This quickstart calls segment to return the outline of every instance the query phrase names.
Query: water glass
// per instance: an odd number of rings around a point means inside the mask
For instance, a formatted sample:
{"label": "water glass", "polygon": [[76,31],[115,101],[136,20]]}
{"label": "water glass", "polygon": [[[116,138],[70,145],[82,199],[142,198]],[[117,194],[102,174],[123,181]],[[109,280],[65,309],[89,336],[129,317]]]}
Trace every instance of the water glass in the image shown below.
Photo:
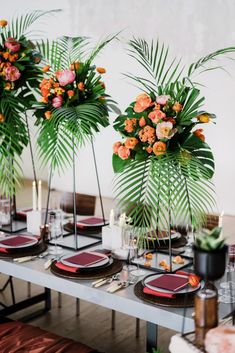
{"label": "water glass", "polygon": [[9,225],[10,223],[11,214],[10,199],[0,199],[0,228],[5,225]]}
{"label": "water glass", "polygon": [[54,247],[50,247],[49,252],[53,255],[57,256],[62,254],[63,252],[62,248],[57,244],[62,241],[63,235],[63,214],[61,210],[55,210],[57,211],[50,212],[49,215],[49,234],[50,240],[52,240],[54,244]]}

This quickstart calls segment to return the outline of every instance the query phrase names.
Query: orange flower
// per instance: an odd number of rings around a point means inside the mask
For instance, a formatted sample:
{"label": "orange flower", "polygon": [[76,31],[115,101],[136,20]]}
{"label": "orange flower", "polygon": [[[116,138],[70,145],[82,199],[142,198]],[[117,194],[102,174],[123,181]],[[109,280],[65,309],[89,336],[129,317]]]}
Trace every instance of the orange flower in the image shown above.
{"label": "orange flower", "polygon": [[4,89],[6,90],[10,90],[11,88],[11,83],[7,82],[5,85]]}
{"label": "orange flower", "polygon": [[104,82],[100,81],[99,82],[99,83],[102,87],[104,90],[105,88],[106,87]]}
{"label": "orange flower", "polygon": [[127,147],[129,149],[134,149],[135,147],[138,143],[139,142],[137,138],[133,137],[129,138],[125,141],[125,147]]}
{"label": "orange flower", "polygon": [[161,105],[156,103],[155,101],[154,106],[155,104],[154,109],[154,110],[157,109],[155,110],[160,110],[161,109]]}
{"label": "orange flower", "polygon": [[120,146],[118,150],[118,156],[122,159],[124,160],[129,158],[130,154],[130,150],[124,146]]}
{"label": "orange flower", "polygon": [[73,90],[69,90],[68,89],[67,94],[70,98],[74,96],[74,91]]}
{"label": "orange flower", "polygon": [[174,118],[167,118],[167,121],[172,123],[173,125],[177,123],[176,122]]}
{"label": "orange flower", "polygon": [[77,86],[79,90],[84,91],[85,87],[85,86],[83,82],[79,82]]}
{"label": "orange flower", "polygon": [[47,104],[48,102],[48,97],[42,97],[41,100],[41,102]]}
{"label": "orange flower", "polygon": [[139,125],[140,127],[144,127],[146,125],[146,121],[144,117],[142,116],[139,121]]}
{"label": "orange flower", "polygon": [[159,121],[160,120],[165,118],[166,116],[166,114],[160,110],[154,110],[148,114],[148,116],[152,121],[153,123],[157,124]]}
{"label": "orange flower", "polygon": [[153,150],[154,154],[158,156],[164,154],[166,151],[166,143],[162,142],[163,141],[160,141],[156,142],[153,146]]}
{"label": "orange flower", "polygon": [[194,131],[193,134],[204,142],[205,142],[205,136],[202,134],[203,130],[204,129],[198,129]]}
{"label": "orange flower", "polygon": [[50,65],[45,65],[42,69],[43,72],[45,73],[49,71],[50,69]]}
{"label": "orange flower", "polygon": [[18,58],[18,54],[12,54],[14,55],[9,55],[9,58],[8,59],[11,63],[17,60]]}
{"label": "orange flower", "polygon": [[115,142],[113,145],[113,153],[117,155],[118,154],[118,150],[120,146],[122,146],[121,142]]}
{"label": "orange flower", "polygon": [[8,59],[10,55],[10,53],[8,52],[4,52],[3,55],[4,59]]}
{"label": "orange flower", "polygon": [[156,137],[155,131],[156,130],[152,127],[148,125],[147,125],[142,129],[140,130],[138,134],[141,141],[143,142],[147,142],[151,144],[152,143],[155,141],[155,135]]}
{"label": "orange flower", "polygon": [[50,120],[51,116],[52,116],[52,112],[50,111],[46,111],[44,114],[46,119],[49,120]]}
{"label": "orange flower", "polygon": [[96,69],[99,74],[103,74],[106,73],[106,69],[102,67],[97,67]]}
{"label": "orange flower", "polygon": [[146,151],[150,154],[151,154],[153,150],[154,149],[150,146],[146,148]]}
{"label": "orange flower", "polygon": [[4,123],[6,119],[4,115],[2,114],[0,114],[0,123]]}
{"label": "orange flower", "polygon": [[56,87],[54,90],[54,92],[58,95],[62,95],[65,91],[62,87]]}
{"label": "orange flower", "polygon": [[208,123],[210,121],[210,117],[209,114],[204,113],[204,114],[199,115],[197,118],[198,121],[202,123]]}
{"label": "orange flower", "polygon": [[196,276],[198,275],[190,274],[188,280],[190,286],[195,287],[199,285],[200,281],[200,277]]}
{"label": "orange flower", "polygon": [[138,113],[142,112],[148,108],[152,103],[151,97],[148,94],[144,93],[137,96],[135,105],[134,106],[133,110]]}
{"label": "orange flower", "polygon": [[183,104],[182,106],[179,102],[175,102],[173,106],[172,105],[172,109],[177,113],[180,112],[183,108]]}
{"label": "orange flower", "polygon": [[7,26],[8,22],[7,21],[3,19],[4,20],[0,20],[0,27],[4,27]]}
{"label": "orange flower", "polygon": [[136,124],[136,120],[135,118],[133,119],[126,119],[124,123],[125,125],[125,129],[128,133],[132,133],[134,128],[134,127],[132,126]]}
{"label": "orange flower", "polygon": [[53,83],[55,82],[54,81],[50,82],[53,84],[54,83],[54,88],[59,88],[60,86],[61,85],[57,82]]}
{"label": "orange flower", "polygon": [[76,61],[78,62],[74,62],[74,63],[70,65],[70,70],[78,70],[80,66],[80,62]]}

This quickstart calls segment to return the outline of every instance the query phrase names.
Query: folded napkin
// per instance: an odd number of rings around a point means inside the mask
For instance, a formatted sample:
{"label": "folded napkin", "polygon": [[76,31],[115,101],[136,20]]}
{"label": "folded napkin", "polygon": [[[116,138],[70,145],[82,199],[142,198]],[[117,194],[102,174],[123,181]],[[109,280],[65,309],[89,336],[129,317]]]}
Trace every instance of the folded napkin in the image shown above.
{"label": "folded napkin", "polygon": [[150,289],[146,287],[144,287],[143,292],[146,294],[155,296],[159,297],[163,297],[173,299],[177,296],[175,294],[160,292],[159,291]]}
{"label": "folded napkin", "polygon": [[77,222],[77,225],[81,225],[79,224],[81,223],[89,225],[95,225],[99,224],[104,223],[104,220],[101,218],[93,217],[91,217],[86,219],[80,220],[81,221]]}
{"label": "folded napkin", "polygon": [[20,246],[28,243],[32,243],[32,239],[27,238],[29,237],[19,236],[17,236],[13,238],[7,238],[3,240],[0,241],[0,244],[10,246]]}
{"label": "folded napkin", "polygon": [[8,253],[8,249],[0,247],[0,252]]}
{"label": "folded napkin", "polygon": [[147,283],[150,285],[154,287],[172,291],[178,291],[182,289],[188,285],[188,278],[187,278],[180,276],[173,276],[166,274],[165,274]]}
{"label": "folded napkin", "polygon": [[94,264],[100,262],[104,260],[104,256],[95,254],[88,252],[83,252],[65,259],[67,260],[66,261],[72,264],[80,265],[81,266],[86,266]]}
{"label": "folded napkin", "polygon": [[59,262],[55,262],[57,263],[55,264],[57,268],[58,268],[65,271],[75,273],[79,271],[79,268],[73,267],[68,266],[63,264],[64,263]]}

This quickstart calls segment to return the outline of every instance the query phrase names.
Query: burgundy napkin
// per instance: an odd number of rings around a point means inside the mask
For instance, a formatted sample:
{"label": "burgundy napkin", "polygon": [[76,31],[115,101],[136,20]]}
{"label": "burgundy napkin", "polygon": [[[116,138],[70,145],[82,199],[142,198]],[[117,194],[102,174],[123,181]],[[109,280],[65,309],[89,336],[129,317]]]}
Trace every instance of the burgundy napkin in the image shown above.
{"label": "burgundy napkin", "polygon": [[8,253],[8,250],[5,248],[0,248],[0,252]]}
{"label": "burgundy napkin", "polygon": [[173,291],[175,292],[187,286],[188,282],[188,278],[186,278],[179,276],[170,276],[166,274],[165,274],[147,283],[150,285],[154,287],[161,288],[167,290]]}
{"label": "burgundy napkin", "polygon": [[153,290],[146,287],[144,287],[143,291],[145,294],[152,295],[159,297],[162,297],[174,299],[176,297],[175,294],[167,293],[165,293]]}
{"label": "burgundy napkin", "polygon": [[75,273],[79,271],[79,268],[72,267],[65,265],[64,264],[60,262],[56,262],[55,266],[56,264],[56,268],[57,267],[62,270],[70,272]]}
{"label": "burgundy napkin", "polygon": [[104,260],[104,257],[96,254],[85,252],[83,252],[68,258],[66,258],[66,261],[71,263],[74,264],[82,266],[87,266],[101,261]]}
{"label": "burgundy napkin", "polygon": [[93,217],[92,217],[85,219],[81,220],[76,224],[80,225],[80,223],[91,225],[96,225],[102,223],[104,223],[104,220],[101,218]]}
{"label": "burgundy napkin", "polygon": [[3,240],[0,242],[1,244],[9,246],[20,246],[25,244],[33,242],[31,241],[33,240],[23,236],[16,236],[15,238],[11,238]]}

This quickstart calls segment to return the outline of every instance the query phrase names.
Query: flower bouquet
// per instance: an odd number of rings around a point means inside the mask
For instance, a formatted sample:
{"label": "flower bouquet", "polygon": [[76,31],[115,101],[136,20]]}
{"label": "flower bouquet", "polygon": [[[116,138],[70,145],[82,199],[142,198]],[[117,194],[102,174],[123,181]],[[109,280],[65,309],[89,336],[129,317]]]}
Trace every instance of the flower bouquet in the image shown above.
{"label": "flower bouquet", "polygon": [[137,234],[142,235],[148,230],[156,237],[159,230],[170,231],[173,224],[190,224],[194,227],[199,227],[203,221],[205,212],[208,212],[215,205],[213,185],[211,181],[214,171],[214,161],[212,152],[205,140],[202,125],[215,121],[215,115],[201,109],[205,98],[200,96],[198,84],[193,81],[193,76],[199,69],[203,70],[208,62],[228,52],[233,52],[235,48],[226,48],[213,53],[191,65],[185,77],[179,62],[174,61],[168,62],[168,49],[159,43],[148,45],[147,41],[134,39],[130,43],[130,54],[146,69],[148,77],[126,75],[139,84],[144,92],[140,94],[114,122],[114,127],[122,136],[124,140],[116,142],[113,146],[113,170],[117,173],[116,184],[116,196],[120,206],[131,218]]}
{"label": "flower bouquet", "polygon": [[84,56],[85,48],[87,44],[86,38],[77,38],[63,37],[52,43],[42,44],[40,49],[42,53],[48,61],[44,68],[45,76],[39,85],[41,93],[41,97],[35,115],[37,118],[36,125],[39,125],[39,130],[38,143],[41,157],[45,163],[49,163],[52,170],[57,169],[62,170],[67,163],[71,163],[77,146],[81,146],[86,140],[91,138],[95,132],[98,132],[101,126],[105,127],[109,125],[108,116],[108,107],[111,102],[105,90],[105,85],[100,76],[106,72],[105,68],[93,66],[92,61],[102,48],[110,42],[113,38],[107,39],[91,52],[85,60]]}
{"label": "flower bouquet", "polygon": [[26,37],[25,33],[34,22],[47,13],[42,11],[36,11],[20,16],[8,23],[5,19],[0,21],[0,162],[1,166],[0,173],[0,192],[10,196],[14,194],[15,190],[20,183],[20,178],[22,171],[20,166],[19,159],[25,146],[27,146],[29,139],[29,134],[25,112],[32,107],[32,102],[35,100],[33,92],[37,86],[41,71],[39,64],[41,60],[41,55],[36,49],[35,45]]}

